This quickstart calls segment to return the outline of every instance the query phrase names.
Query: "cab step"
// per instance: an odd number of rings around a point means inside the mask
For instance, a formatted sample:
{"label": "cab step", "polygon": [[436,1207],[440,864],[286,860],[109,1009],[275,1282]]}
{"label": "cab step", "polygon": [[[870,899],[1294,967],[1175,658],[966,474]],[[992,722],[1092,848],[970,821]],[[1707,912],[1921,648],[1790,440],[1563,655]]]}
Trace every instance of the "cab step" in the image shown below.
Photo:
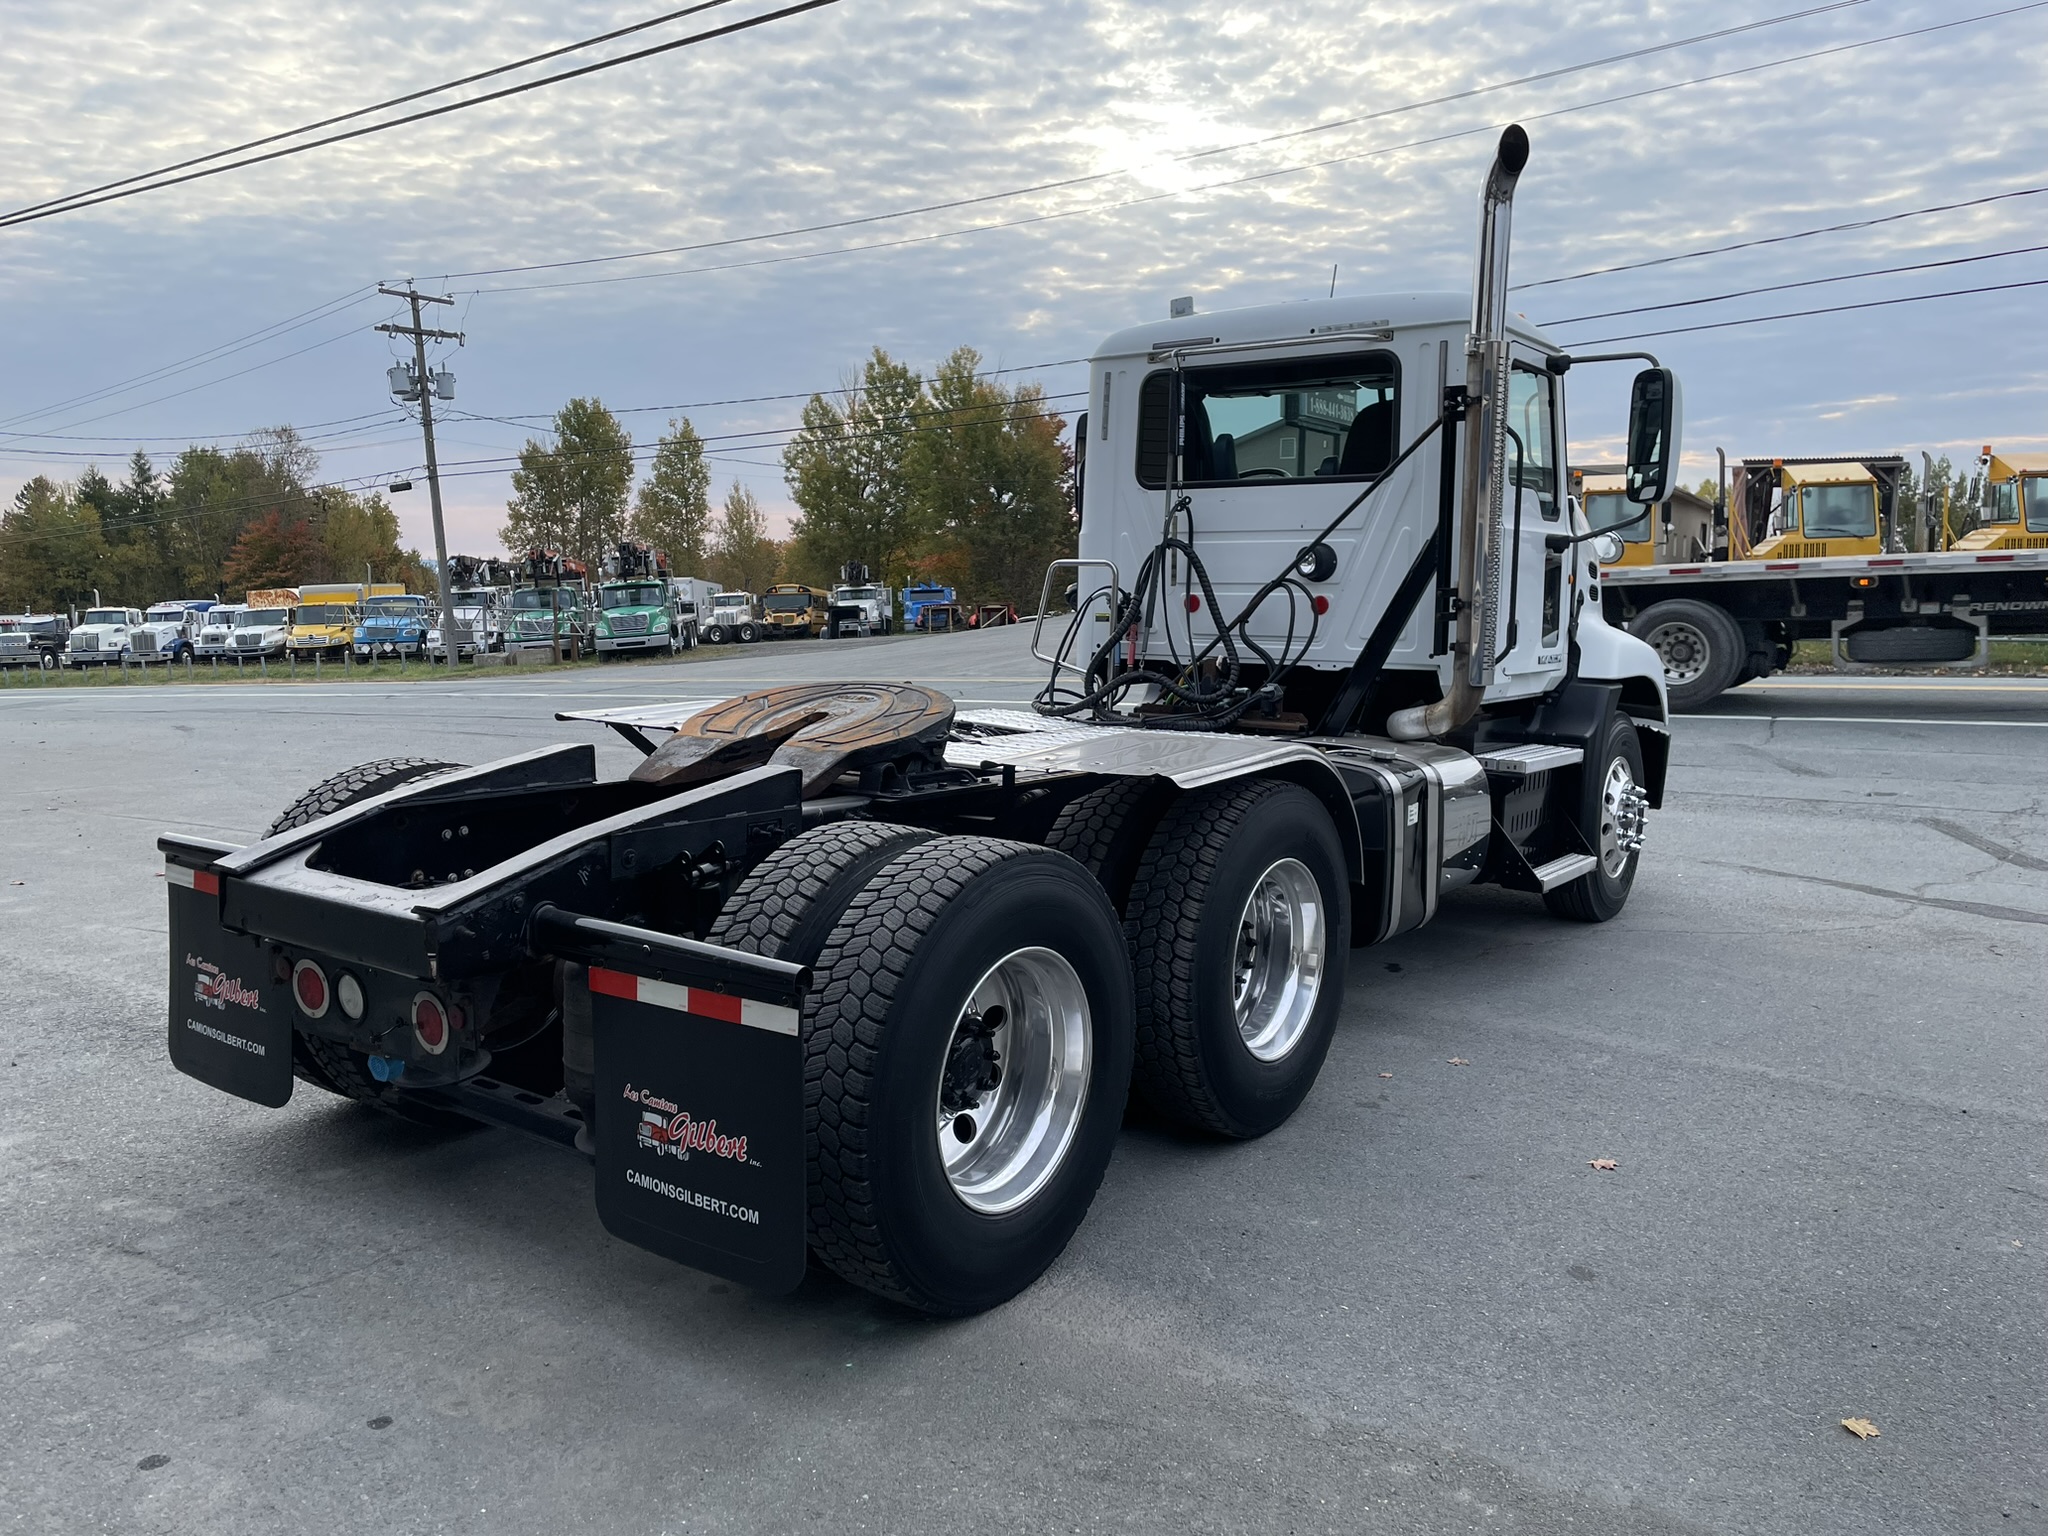
{"label": "cab step", "polygon": [[1531,872],[1543,892],[1547,892],[1579,878],[1596,868],[1598,860],[1591,854],[1573,853],[1564,855],[1532,868]]}

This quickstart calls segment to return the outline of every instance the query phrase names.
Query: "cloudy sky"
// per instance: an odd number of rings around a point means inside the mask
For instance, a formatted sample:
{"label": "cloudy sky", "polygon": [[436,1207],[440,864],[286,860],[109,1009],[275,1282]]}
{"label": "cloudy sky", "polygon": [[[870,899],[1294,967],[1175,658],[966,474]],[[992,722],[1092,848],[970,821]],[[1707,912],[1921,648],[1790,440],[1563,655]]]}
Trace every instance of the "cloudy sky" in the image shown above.
{"label": "cloudy sky", "polygon": [[[923,367],[962,343],[1059,396],[1086,385],[1072,358],[1185,293],[1206,310],[1324,294],[1411,290],[1468,288],[1476,190],[1500,124],[1522,120],[1536,147],[1518,198],[1514,270],[1521,307],[1569,343],[2047,277],[2048,193],[1902,219],[1885,216],[2048,186],[2048,0],[1751,0],[1747,3],[1227,0],[841,0],[822,9],[568,83],[233,173],[0,231],[0,494],[28,478],[293,423],[320,449],[325,477],[371,485],[419,465],[419,433],[384,392],[393,346],[370,328],[398,312],[373,286],[408,277],[457,301],[436,315],[469,339],[442,351],[459,387],[441,434],[453,549],[493,548],[513,452],[570,395],[599,395],[649,448],[678,406],[714,444],[716,469],[787,512],[776,447],[809,390],[835,387],[876,344]],[[657,4],[223,0],[0,0],[0,199],[13,210],[644,20]],[[1648,343],[1685,376],[1689,471],[1729,455],[2048,447],[2048,285],[1659,336]],[[1622,416],[1621,369],[1573,377],[1574,457],[1611,454]],[[559,69],[777,8],[784,0],[735,1],[547,67]],[[1870,226],[1601,275],[1577,274],[1873,218]],[[430,546],[425,487],[396,499],[410,540]],[[1748,290],[1933,262],[1957,264],[1733,297]]]}

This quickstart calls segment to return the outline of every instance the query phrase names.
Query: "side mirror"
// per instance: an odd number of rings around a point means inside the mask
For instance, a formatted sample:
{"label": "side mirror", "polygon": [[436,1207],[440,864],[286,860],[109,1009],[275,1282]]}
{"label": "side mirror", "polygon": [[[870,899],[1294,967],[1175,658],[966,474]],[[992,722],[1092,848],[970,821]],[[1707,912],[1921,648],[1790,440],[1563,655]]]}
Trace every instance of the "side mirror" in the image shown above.
{"label": "side mirror", "polygon": [[1633,381],[1627,444],[1626,498],[1637,505],[1652,506],[1669,498],[1678,461],[1681,420],[1681,391],[1674,371],[1657,367],[1641,371]]}

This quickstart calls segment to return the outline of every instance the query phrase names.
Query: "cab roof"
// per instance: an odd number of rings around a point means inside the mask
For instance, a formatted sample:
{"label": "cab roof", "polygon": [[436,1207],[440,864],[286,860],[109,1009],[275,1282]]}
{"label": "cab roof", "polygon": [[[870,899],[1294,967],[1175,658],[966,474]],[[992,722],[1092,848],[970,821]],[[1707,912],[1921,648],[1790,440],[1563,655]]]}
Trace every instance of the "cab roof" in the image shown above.
{"label": "cab roof", "polygon": [[1786,483],[1796,486],[1839,484],[1876,484],[1876,478],[1863,464],[1852,462],[1833,462],[1781,466]]}
{"label": "cab roof", "polygon": [[2048,475],[2048,453],[1999,453],[1989,455],[1988,474],[1993,483],[2025,476]]}
{"label": "cab roof", "polygon": [[[1094,350],[1094,360],[1141,356],[1187,348],[1192,359],[1212,348],[1231,348],[1264,342],[1336,345],[1384,338],[1380,333],[1419,328],[1469,330],[1473,303],[1468,293],[1423,292],[1308,300],[1194,314],[1128,327],[1109,336]],[[1561,350],[1528,317],[1514,313],[1509,320],[1509,334],[1549,350]]]}

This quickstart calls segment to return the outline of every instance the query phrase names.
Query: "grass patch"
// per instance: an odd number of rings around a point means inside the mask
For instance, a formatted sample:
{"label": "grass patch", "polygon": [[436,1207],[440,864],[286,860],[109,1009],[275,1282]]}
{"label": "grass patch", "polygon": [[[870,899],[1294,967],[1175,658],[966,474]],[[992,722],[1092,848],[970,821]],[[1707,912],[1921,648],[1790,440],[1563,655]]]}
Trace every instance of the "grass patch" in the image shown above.
{"label": "grass patch", "polygon": [[[1974,675],[2048,676],[2048,638],[1995,638],[1989,644],[1989,665]],[[1804,640],[1796,642],[1788,673],[1824,673],[1834,671],[1831,648],[1827,641]],[[1872,665],[1869,670],[1905,675],[1948,670],[1921,667]],[[1971,669],[1956,669],[1964,675],[1973,675]]]}

